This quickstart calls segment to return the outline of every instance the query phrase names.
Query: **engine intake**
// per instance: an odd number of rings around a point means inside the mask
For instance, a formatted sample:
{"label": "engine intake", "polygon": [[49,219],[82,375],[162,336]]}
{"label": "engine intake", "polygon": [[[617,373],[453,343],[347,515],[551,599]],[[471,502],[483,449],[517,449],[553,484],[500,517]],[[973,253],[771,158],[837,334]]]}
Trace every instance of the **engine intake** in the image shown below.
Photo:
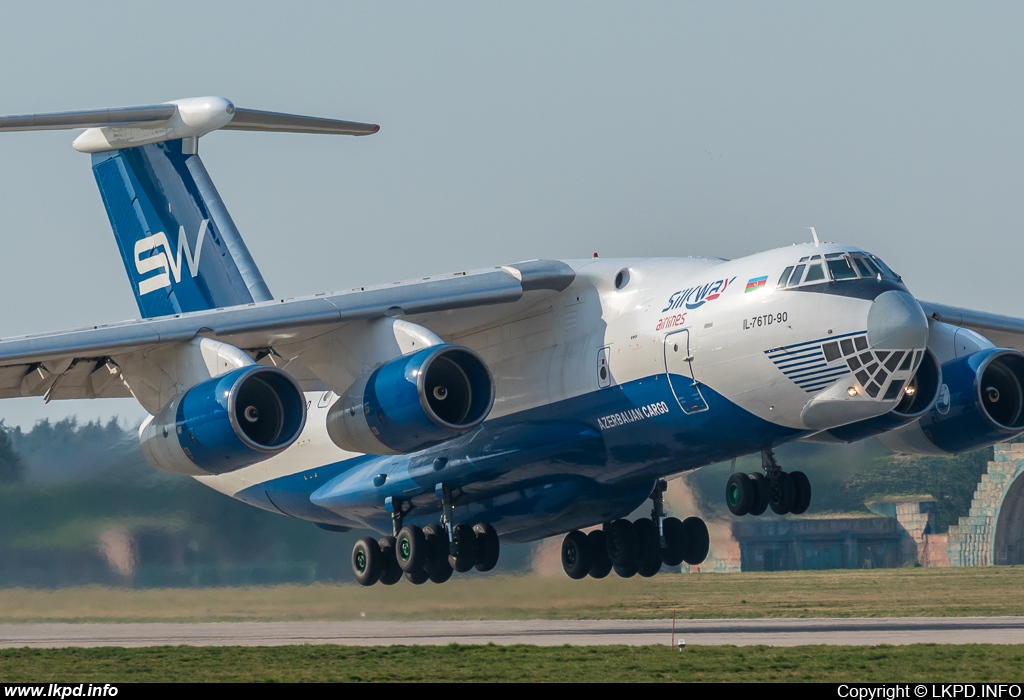
{"label": "engine intake", "polygon": [[966,452],[999,442],[1024,432],[1024,354],[1010,349],[986,349],[953,360],[942,366],[943,383],[935,406],[916,423],[884,435],[879,439],[889,448],[897,451],[924,454],[945,454]]}
{"label": "engine intake", "polygon": [[140,428],[140,441],[143,454],[149,463],[158,470],[195,475],[223,474],[262,461],[286,449],[297,439],[306,422],[306,404],[300,388],[289,374],[272,367],[250,366],[204,381],[173,400]]}
{"label": "engine intake", "polygon": [[327,431],[333,442],[343,449],[370,454],[405,454],[439,443],[466,432],[483,422],[494,404],[494,384],[490,371],[480,356],[468,348],[445,344],[427,348],[393,360],[359,378],[329,410],[327,418]]}

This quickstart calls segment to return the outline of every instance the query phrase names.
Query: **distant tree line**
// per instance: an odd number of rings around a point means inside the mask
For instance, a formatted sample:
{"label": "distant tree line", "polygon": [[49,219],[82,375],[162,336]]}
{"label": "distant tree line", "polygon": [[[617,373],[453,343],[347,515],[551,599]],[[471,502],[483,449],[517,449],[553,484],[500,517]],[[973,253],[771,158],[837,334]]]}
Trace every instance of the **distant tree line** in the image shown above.
{"label": "distant tree line", "polygon": [[0,483],[8,483],[20,481],[24,477],[25,465],[19,453],[14,446],[10,430],[0,422]]}

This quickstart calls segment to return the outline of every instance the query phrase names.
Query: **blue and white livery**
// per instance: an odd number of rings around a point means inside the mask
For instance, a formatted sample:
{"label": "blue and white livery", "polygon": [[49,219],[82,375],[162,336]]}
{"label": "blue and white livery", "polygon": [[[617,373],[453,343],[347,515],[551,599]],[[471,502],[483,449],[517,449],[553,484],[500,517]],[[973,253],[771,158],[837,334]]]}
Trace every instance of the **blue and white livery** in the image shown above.
{"label": "blue and white livery", "polygon": [[[895,450],[944,454],[974,449],[1024,433],[1024,321],[919,302],[880,258],[854,247],[816,242],[736,259],[535,260],[399,283],[294,299],[274,299],[198,156],[198,138],[218,128],[369,136],[378,126],[238,108],[224,98],[191,98],[157,105],[0,118],[0,131],[84,128],[73,146],[91,155],[93,171],[143,320],[0,341],[0,397],[72,398],[134,397],[151,415],[140,428],[141,451],[155,469],[184,474],[245,503],[337,530],[374,529],[380,536],[360,538],[351,555],[359,583],[444,582],[456,571],[493,569],[503,540],[519,542],[565,533],[561,559],[569,577],[653,575],[663,564],[700,563],[708,552],[707,528],[700,519],[667,517],[662,504],[666,479],[708,464],[760,452],[762,472],[731,475],[724,491],[733,514],[802,513],[811,501],[811,487],[805,475],[780,469],[772,449],[794,440],[851,441],[877,435]],[[652,516],[631,522],[624,517],[650,499]]]}

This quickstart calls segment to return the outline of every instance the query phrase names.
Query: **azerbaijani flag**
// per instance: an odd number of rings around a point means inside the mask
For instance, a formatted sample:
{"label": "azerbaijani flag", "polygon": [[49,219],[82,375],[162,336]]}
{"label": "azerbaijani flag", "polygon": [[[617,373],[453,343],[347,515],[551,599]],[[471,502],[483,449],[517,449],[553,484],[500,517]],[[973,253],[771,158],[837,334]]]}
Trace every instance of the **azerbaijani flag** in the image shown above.
{"label": "azerbaijani flag", "polygon": [[750,279],[747,283],[745,289],[745,293],[748,293],[752,291],[755,291],[765,286],[768,277],[766,275],[764,276]]}

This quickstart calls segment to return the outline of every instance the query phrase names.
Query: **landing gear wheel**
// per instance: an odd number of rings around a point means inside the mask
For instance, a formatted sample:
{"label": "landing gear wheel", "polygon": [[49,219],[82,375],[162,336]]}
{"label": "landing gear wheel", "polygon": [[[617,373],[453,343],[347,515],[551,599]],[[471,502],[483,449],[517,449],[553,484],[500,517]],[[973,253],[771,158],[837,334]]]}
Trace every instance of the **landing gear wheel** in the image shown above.
{"label": "landing gear wheel", "polygon": [[795,494],[795,490],[793,482],[789,474],[785,472],[780,472],[777,478],[770,481],[770,492],[769,505],[774,513],[784,515],[790,512],[793,506]]}
{"label": "landing gear wheel", "polygon": [[563,569],[570,578],[577,580],[584,578],[590,571],[592,564],[592,559],[588,537],[583,533],[577,530],[573,530],[567,534],[563,540],[561,548],[561,558]]}
{"label": "landing gear wheel", "polygon": [[663,531],[666,542],[666,547],[660,549],[661,561],[668,566],[676,566],[680,565],[689,552],[689,543],[683,523],[675,517],[666,517],[663,522]]}
{"label": "landing gear wheel", "polygon": [[422,569],[410,572],[405,572],[405,578],[414,585],[420,585],[427,582],[429,579],[428,573]]}
{"label": "landing gear wheel", "polygon": [[613,569],[617,575],[623,578],[630,578],[634,576],[638,573],[639,567],[635,562],[628,565],[613,565]]}
{"label": "landing gear wheel", "polygon": [[743,516],[749,512],[752,498],[752,486],[750,481],[746,474],[737,472],[730,475],[726,487],[726,504],[731,513],[737,516]]}
{"label": "landing gear wheel", "polygon": [[429,524],[423,529],[429,555],[425,562],[424,569],[428,572],[429,580],[435,583],[443,583],[451,578],[453,570],[448,561],[448,541],[447,534],[444,528],[436,524]]}
{"label": "landing gear wheel", "polygon": [[685,537],[689,545],[687,555],[683,558],[687,564],[693,566],[703,563],[709,552],[709,534],[707,526],[701,518],[695,517],[689,517],[682,522],[682,527],[685,533]]}
{"label": "landing gear wheel", "polygon": [[382,571],[383,559],[381,551],[377,541],[370,537],[363,537],[356,542],[352,551],[351,562],[356,581],[363,586],[370,586],[376,583],[379,579]]}
{"label": "landing gear wheel", "polygon": [[386,585],[395,585],[402,577],[403,572],[399,566],[395,554],[395,537],[385,537],[378,540],[378,546],[380,547],[382,559],[382,568],[379,583]]}
{"label": "landing gear wheel", "polygon": [[428,573],[428,578],[432,583],[439,584],[447,582],[452,576],[455,570],[445,561],[443,565],[433,567]]}
{"label": "landing gear wheel", "polygon": [[762,474],[757,472],[748,474],[752,489],[752,497],[749,510],[749,514],[756,516],[763,514],[767,508],[769,503],[769,480]]}
{"label": "landing gear wheel", "polygon": [[603,530],[594,530],[587,534],[588,544],[590,548],[592,556],[592,562],[589,574],[592,578],[599,579],[605,578],[612,571],[612,564],[607,551],[606,536]]}
{"label": "landing gear wheel", "polygon": [[422,530],[416,526],[405,526],[400,530],[396,539],[396,558],[399,566],[407,575],[411,572],[423,570],[429,553],[425,537]]}
{"label": "landing gear wheel", "polygon": [[632,523],[622,518],[605,525],[604,530],[606,537],[606,549],[609,557],[614,567],[632,567],[636,565],[639,546],[637,535]]}
{"label": "landing gear wheel", "polygon": [[793,484],[795,493],[794,502],[790,512],[797,515],[804,513],[809,507],[811,499],[811,485],[807,476],[803,472],[795,471],[789,474]]}
{"label": "landing gear wheel", "polygon": [[461,523],[453,527],[453,542],[456,554],[449,554],[448,560],[454,570],[463,573],[469,571],[477,563],[477,543],[476,536],[469,524]]}
{"label": "landing gear wheel", "polygon": [[643,518],[634,522],[634,528],[638,536],[639,548],[637,560],[638,572],[642,577],[649,578],[658,573],[662,565],[659,540],[657,527],[651,519]]}
{"label": "landing gear wheel", "polygon": [[500,551],[500,544],[498,536],[495,530],[489,523],[479,523],[472,528],[477,540],[478,560],[475,565],[476,570],[483,572],[491,571],[498,562]]}

